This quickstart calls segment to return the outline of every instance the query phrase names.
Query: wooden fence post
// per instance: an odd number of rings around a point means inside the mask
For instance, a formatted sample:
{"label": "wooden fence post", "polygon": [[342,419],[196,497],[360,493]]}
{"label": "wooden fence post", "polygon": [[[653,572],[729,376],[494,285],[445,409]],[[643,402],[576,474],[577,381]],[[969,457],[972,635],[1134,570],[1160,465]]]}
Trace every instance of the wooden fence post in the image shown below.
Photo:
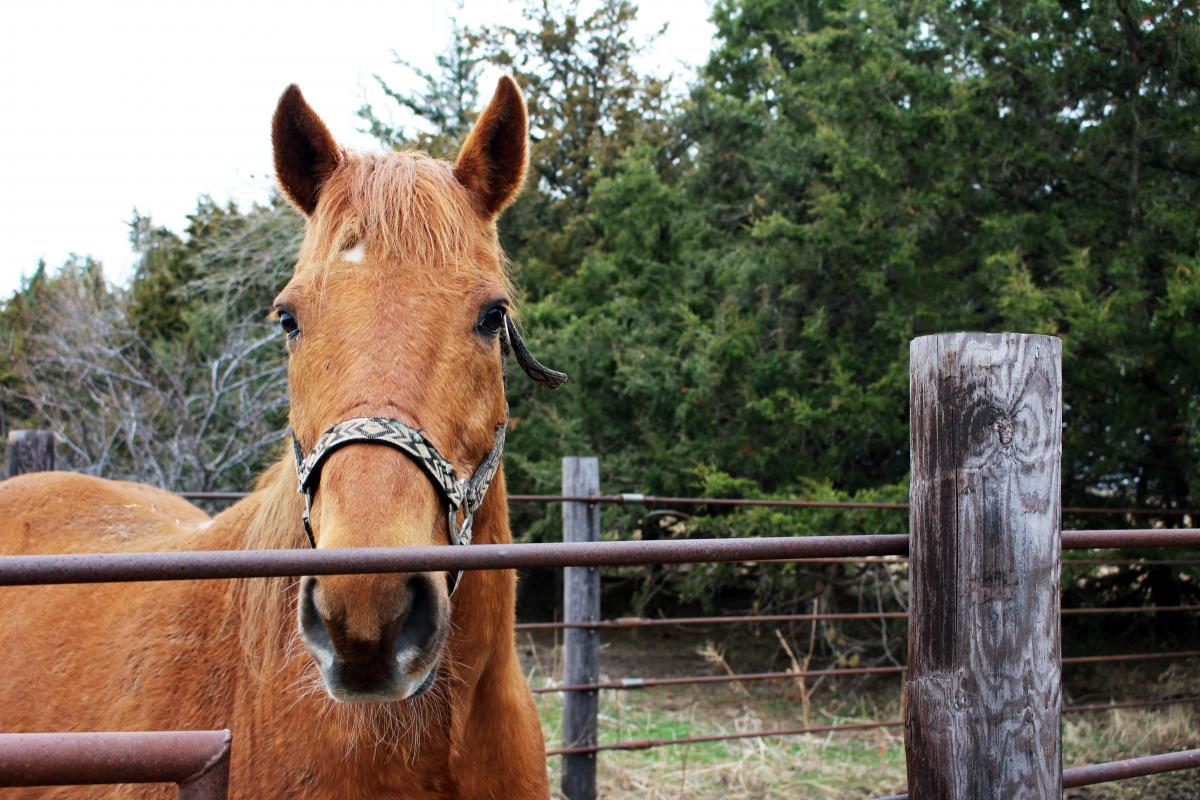
{"label": "wooden fence post", "polygon": [[1060,527],[1061,407],[1061,343],[1057,338],[1033,335],[956,333],[916,338],[910,345],[911,533],[909,648],[905,693],[905,738],[909,796],[923,800],[997,800],[1061,797]]}
{"label": "wooden fence post", "polygon": [[[564,622],[595,622],[600,618],[600,577],[598,568],[570,567],[564,569]],[[565,691],[563,698],[562,715],[563,747],[591,746],[597,743],[598,695],[593,691]],[[564,683],[569,684],[589,684],[598,681],[598,650],[597,631],[592,628],[567,628],[564,633]],[[563,755],[561,784],[562,794],[569,800],[593,800],[596,796],[596,753]],[[562,463],[562,492],[564,496],[594,496],[600,494],[598,458],[592,457],[564,457]],[[598,503],[563,502],[563,533],[565,542],[594,542],[599,540],[600,510]]]}
{"label": "wooden fence post", "polygon": [[8,433],[7,445],[8,477],[34,472],[51,471],[55,469],[54,435],[51,431],[37,430],[12,430]]}

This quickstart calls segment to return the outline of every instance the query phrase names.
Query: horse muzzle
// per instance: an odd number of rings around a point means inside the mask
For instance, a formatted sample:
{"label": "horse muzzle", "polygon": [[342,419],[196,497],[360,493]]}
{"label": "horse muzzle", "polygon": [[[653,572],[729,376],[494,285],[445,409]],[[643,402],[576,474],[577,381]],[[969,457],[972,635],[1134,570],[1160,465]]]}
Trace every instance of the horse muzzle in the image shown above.
{"label": "horse muzzle", "polygon": [[[396,576],[357,576],[303,577],[299,585],[298,618],[300,636],[316,664],[327,691],[335,701],[350,703],[373,703],[403,700],[419,696],[434,685],[449,631],[449,601],[444,578],[439,574],[422,573]],[[352,586],[355,595],[375,594],[372,613],[365,613],[361,606],[351,611],[346,600]]]}

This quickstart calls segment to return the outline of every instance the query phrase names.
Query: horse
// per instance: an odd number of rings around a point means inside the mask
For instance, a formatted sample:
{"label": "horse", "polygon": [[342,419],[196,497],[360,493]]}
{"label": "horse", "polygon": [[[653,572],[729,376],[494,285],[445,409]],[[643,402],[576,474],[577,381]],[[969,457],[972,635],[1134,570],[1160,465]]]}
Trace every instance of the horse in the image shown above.
{"label": "horse", "polygon": [[[246,498],[212,518],[173,493],[143,485],[60,472],[28,474],[0,483],[0,554],[292,548],[398,547],[512,542],[500,452],[507,423],[504,358],[514,352],[530,375],[551,386],[565,377],[535,362],[516,333],[514,295],[495,222],[523,185],[528,159],[527,107],[518,85],[504,76],[451,164],[418,152],[358,153],[341,148],[294,84],[282,94],[271,123],[275,170],[283,194],[305,217],[305,232],[293,275],[273,303],[287,357],[293,437]],[[0,686],[0,730],[20,732],[232,729],[231,798],[548,798],[543,732],[514,644],[515,572],[389,574],[9,588],[0,591],[0,651],[5,655]],[[170,787],[125,786],[11,791],[15,797],[169,797]]]}

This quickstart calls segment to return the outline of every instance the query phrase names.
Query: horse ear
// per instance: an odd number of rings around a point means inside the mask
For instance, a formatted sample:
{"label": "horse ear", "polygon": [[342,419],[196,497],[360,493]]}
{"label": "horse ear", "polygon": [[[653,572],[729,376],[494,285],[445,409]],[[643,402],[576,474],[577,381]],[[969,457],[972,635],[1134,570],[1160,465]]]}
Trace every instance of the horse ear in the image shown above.
{"label": "horse ear", "polygon": [[282,94],[272,120],[272,138],[276,175],[281,187],[287,196],[300,211],[309,216],[315,212],[321,188],[342,159],[341,151],[326,126],[305,100],[298,87],[293,83]]}
{"label": "horse ear", "polygon": [[493,97],[478,119],[461,150],[454,168],[455,178],[474,195],[486,216],[493,217],[510,204],[519,191],[524,180],[528,159],[528,132],[526,106],[521,91],[511,77],[502,76]]}

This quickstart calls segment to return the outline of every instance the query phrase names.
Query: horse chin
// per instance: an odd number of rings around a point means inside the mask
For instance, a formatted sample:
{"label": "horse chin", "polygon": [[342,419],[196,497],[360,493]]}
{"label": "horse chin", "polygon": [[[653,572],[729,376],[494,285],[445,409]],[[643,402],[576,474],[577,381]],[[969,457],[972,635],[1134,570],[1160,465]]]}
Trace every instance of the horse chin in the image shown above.
{"label": "horse chin", "polygon": [[348,704],[381,704],[415,699],[427,693],[436,683],[439,671],[437,662],[418,679],[404,679],[397,670],[396,674],[372,686],[345,679],[339,676],[337,667],[327,670],[318,661],[318,670],[327,693],[336,702]]}

